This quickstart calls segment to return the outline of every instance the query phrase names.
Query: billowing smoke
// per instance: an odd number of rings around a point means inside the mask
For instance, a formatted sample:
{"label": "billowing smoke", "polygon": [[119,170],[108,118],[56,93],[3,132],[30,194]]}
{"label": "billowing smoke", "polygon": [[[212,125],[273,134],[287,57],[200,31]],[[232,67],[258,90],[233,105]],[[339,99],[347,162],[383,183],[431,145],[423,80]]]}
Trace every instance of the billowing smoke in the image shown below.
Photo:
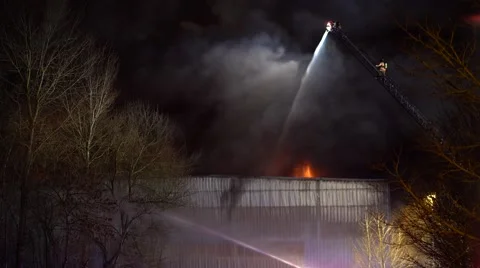
{"label": "billowing smoke", "polygon": [[[283,47],[279,47],[275,50],[263,42],[268,42],[269,36],[262,35],[243,43],[238,44],[233,47],[218,47],[213,49],[205,55],[206,69],[216,76],[223,106],[211,128],[207,130],[208,141],[215,149],[207,153],[205,160],[214,164],[216,168],[224,166],[214,162],[227,160],[226,166],[234,172],[260,173],[272,154],[275,143],[289,107],[294,93],[298,87],[299,62],[292,60],[281,61],[281,57],[285,56]],[[227,169],[222,172],[229,172]]]}
{"label": "billowing smoke", "polygon": [[201,154],[201,166],[203,172],[246,174],[261,174],[272,156],[281,129],[294,97],[306,62],[300,57],[286,53],[287,48],[269,34],[261,32],[250,37],[212,43],[204,49],[195,49],[194,60],[189,59],[186,64],[172,68],[173,65],[167,65],[169,70],[160,70],[156,84],[165,85],[168,80],[170,94],[165,94],[169,103],[182,101],[188,103],[191,112],[179,116],[184,126],[184,132],[189,136],[187,142],[198,143]]}
{"label": "billowing smoke", "polygon": [[[173,62],[164,69],[159,70],[154,83],[162,90],[163,102],[177,103],[180,97],[192,111],[179,120],[185,124],[184,134],[195,136],[186,142],[197,143],[202,154],[201,162],[202,172],[265,175],[266,168],[276,161],[279,153],[288,154],[289,158],[274,169],[275,174],[289,175],[294,165],[306,160],[326,171],[323,175],[347,176],[350,169],[356,172],[384,155],[395,138],[402,134],[397,118],[401,110],[368,73],[346,52],[340,50],[334,40],[329,40],[311,71],[308,85],[300,92],[301,96],[292,111],[292,103],[298,91],[307,61],[300,56],[288,53],[289,48],[272,35],[264,32],[253,34],[249,37],[230,39],[207,44],[190,39],[180,55],[191,55],[183,64],[175,66]],[[287,148],[276,148],[283,130],[288,132]],[[294,115],[292,125],[285,129],[282,128],[289,113]],[[169,88],[160,88],[167,84]]]}
{"label": "billowing smoke", "polygon": [[[264,1],[214,1],[202,10],[210,9],[212,19],[204,19],[186,14],[183,10],[202,9],[191,1],[175,6],[169,4],[170,14],[152,16],[157,12],[166,13],[158,4],[141,4],[142,9],[128,27],[122,28],[118,18],[115,24],[108,17],[123,17],[110,14],[89,19],[98,36],[114,40],[121,54],[122,66],[119,83],[125,93],[149,100],[174,118],[182,128],[182,140],[191,152],[201,152],[198,173],[220,173],[265,175],[266,167],[277,161],[278,154],[288,155],[286,162],[279,161],[280,173],[287,176],[297,162],[308,160],[331,176],[360,176],[359,170],[380,159],[406,136],[418,130],[405,113],[352,56],[332,40],[327,40],[324,52],[312,74],[312,82],[301,95],[293,124],[289,129],[288,148],[276,152],[279,137],[311,55],[323,33],[325,20],[334,19],[341,20],[349,35],[376,61],[386,56],[397,82],[405,78],[393,67],[396,62],[406,62],[398,47],[391,47],[395,40],[378,39],[374,37],[396,28],[392,7],[404,6],[404,14],[420,16],[431,7],[430,0],[415,2],[416,15],[408,10],[408,5],[400,1],[375,2],[358,4],[351,0],[324,2],[312,1],[284,2]],[[407,94],[423,109],[424,97],[406,87]],[[179,31],[167,31],[168,25],[181,25],[189,30]],[[204,21],[203,26],[188,22]],[[100,18],[105,22],[95,27]]]}

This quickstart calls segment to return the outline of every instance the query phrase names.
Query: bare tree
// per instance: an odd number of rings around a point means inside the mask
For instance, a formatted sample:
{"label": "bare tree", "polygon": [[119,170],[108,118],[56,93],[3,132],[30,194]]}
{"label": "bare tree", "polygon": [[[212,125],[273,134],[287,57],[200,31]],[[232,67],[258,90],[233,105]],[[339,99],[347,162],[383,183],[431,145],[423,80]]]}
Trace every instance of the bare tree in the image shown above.
{"label": "bare tree", "polygon": [[60,38],[58,29],[52,27],[45,30],[35,26],[25,18],[18,20],[15,28],[3,33],[3,51],[11,72],[9,95],[14,106],[11,111],[11,119],[8,126],[10,136],[6,138],[14,143],[15,153],[17,157],[14,169],[18,179],[19,189],[18,226],[16,251],[17,255],[17,267],[22,267],[25,249],[27,209],[30,191],[36,182],[32,180],[34,163],[44,157],[45,149],[51,141],[55,134],[56,129],[49,129],[48,121],[61,96],[78,85],[78,82],[87,74],[77,71],[89,62],[79,61],[88,46],[88,39],[81,39],[70,31],[63,31]]}
{"label": "bare tree", "polygon": [[[30,21],[25,19],[18,21],[17,27],[3,33],[4,57],[8,64],[8,76],[2,76],[2,92],[8,97],[5,102],[7,116],[2,116],[6,127],[2,129],[2,152],[8,152],[2,156],[2,203],[8,210],[4,233],[8,232],[6,228],[14,228],[18,234],[5,243],[5,264],[9,254],[16,253],[16,267],[28,266],[49,267],[86,267],[93,254],[100,253],[104,267],[113,267],[139,261],[147,245],[140,240],[149,235],[157,235],[157,242],[162,240],[163,232],[150,226],[162,226],[154,213],[169,207],[181,205],[185,192],[182,177],[188,173],[190,160],[173,145],[173,127],[165,117],[154,110],[140,104],[129,105],[123,109],[114,109],[115,97],[114,84],[117,68],[116,59],[107,49],[80,33],[74,24],[66,23],[61,27],[52,23],[48,27],[36,26]],[[10,250],[12,241],[16,243],[16,250]],[[142,261],[154,262],[151,257]]]}
{"label": "bare tree", "polygon": [[[131,201],[135,200],[143,202],[155,202],[155,198],[147,195],[139,196],[139,191],[137,191],[137,196],[133,195],[134,189],[143,190],[143,194],[146,194],[145,190],[153,191],[152,183],[158,182],[165,183],[165,178],[180,177],[184,175],[188,172],[188,164],[182,154],[173,145],[173,127],[167,118],[156,111],[147,106],[138,103],[129,106],[119,115],[123,120],[123,130],[119,136],[122,141],[118,151],[119,155],[119,165],[128,184],[128,196]],[[174,193],[167,193],[161,196],[168,196],[175,197]],[[161,201],[165,204],[169,203],[166,199]],[[161,186],[159,189],[165,189]],[[168,186],[166,189],[172,189]]]}
{"label": "bare tree", "polygon": [[107,216],[102,216],[104,211],[113,208],[113,204],[104,198],[101,182],[108,170],[105,166],[105,162],[109,153],[109,145],[111,134],[108,128],[110,113],[116,96],[113,90],[113,85],[116,75],[116,59],[105,50],[94,46],[94,42],[90,41],[87,45],[86,53],[81,60],[85,62],[76,71],[84,74],[73,90],[69,90],[62,95],[56,113],[63,119],[56,136],[55,143],[50,154],[58,157],[52,162],[56,167],[55,171],[60,172],[59,177],[50,178],[56,182],[47,186],[46,194],[56,193],[45,198],[53,201],[58,211],[56,217],[57,221],[56,225],[64,230],[61,235],[57,235],[58,243],[61,249],[56,252],[62,255],[61,259],[62,267],[69,267],[78,254],[78,245],[74,245],[82,236],[82,232],[93,226],[97,229],[109,234],[113,233],[113,229],[110,225]]}
{"label": "bare tree", "polygon": [[151,221],[155,219],[154,212],[170,207],[180,205],[185,195],[182,178],[188,171],[189,162],[178,150],[173,147],[172,127],[165,117],[141,104],[134,104],[128,106],[111,120],[114,125],[111,129],[115,134],[111,141],[111,161],[115,171],[114,176],[110,177],[109,183],[110,197],[116,204],[116,212],[112,214],[114,234],[113,238],[94,239],[103,254],[105,267],[112,267],[118,262],[120,255],[127,259],[135,257],[126,255],[127,246],[138,247],[138,232],[133,232],[134,229],[144,230],[143,221]]}
{"label": "bare tree", "polygon": [[433,194],[427,196],[420,202],[415,202],[403,209],[400,213],[396,223],[398,228],[404,235],[406,241],[417,252],[416,256],[409,256],[411,261],[418,267],[473,267],[473,263],[470,257],[473,253],[467,237],[458,234],[458,232],[468,233],[468,225],[458,210],[454,208],[448,200],[446,204],[441,204],[442,201],[437,198],[432,198]]}
{"label": "bare tree", "polygon": [[94,175],[95,170],[103,161],[109,151],[109,139],[111,139],[111,135],[108,131],[109,112],[111,111],[116,95],[113,89],[113,84],[115,80],[117,71],[116,58],[105,51],[92,48],[87,60],[89,64],[81,71],[86,73],[85,77],[77,87],[75,91],[69,91],[62,99],[63,107],[67,115],[67,119],[62,129],[68,140],[65,145],[69,146],[70,165],[71,164],[77,167],[82,167],[82,172],[86,175]]}
{"label": "bare tree", "polygon": [[389,267],[393,268],[408,267],[412,267],[412,263],[410,260],[411,248],[406,242],[405,237],[401,230],[391,223],[388,223],[386,218],[384,215],[377,213],[370,213],[366,215],[361,228],[363,236],[357,241],[355,246],[356,262],[359,267],[372,268],[385,268]]}
{"label": "bare tree", "polygon": [[[407,168],[402,166],[399,158],[387,169],[397,180],[410,198],[409,209],[404,212],[399,227],[416,250],[424,256],[425,261],[416,264],[423,267],[475,267],[474,255],[478,257],[480,237],[479,191],[480,181],[479,149],[480,119],[478,112],[480,108],[480,79],[477,73],[478,69],[479,55],[475,45],[477,37],[474,30],[464,25],[452,25],[448,28],[424,24],[415,24],[403,28],[413,43],[411,53],[421,66],[413,71],[418,78],[427,78],[435,88],[437,96],[447,101],[449,109],[443,117],[446,121],[440,127],[445,136],[445,143],[440,143],[435,141],[425,142],[421,146],[424,152],[423,159],[424,165],[420,166],[411,165]],[[432,193],[436,196],[434,206],[426,205],[425,197]]]}

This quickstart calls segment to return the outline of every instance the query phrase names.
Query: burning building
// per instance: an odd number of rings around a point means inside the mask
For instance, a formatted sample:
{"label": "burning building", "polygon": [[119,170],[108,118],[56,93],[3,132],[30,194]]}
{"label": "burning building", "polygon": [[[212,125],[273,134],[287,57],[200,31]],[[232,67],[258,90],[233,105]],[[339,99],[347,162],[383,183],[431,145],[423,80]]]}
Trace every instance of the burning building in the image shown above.
{"label": "burning building", "polygon": [[308,178],[315,173],[310,165],[303,165],[297,170],[301,178],[288,178],[268,177],[244,178],[243,188],[233,210],[229,214],[222,204],[221,199],[233,179],[228,177],[195,177],[188,180],[191,191],[190,206],[169,211],[164,214],[174,229],[166,250],[167,267],[189,268],[242,267],[257,268],[298,267],[353,267],[353,240],[360,236],[358,223],[364,219],[367,210],[373,210],[389,214],[389,185],[383,180]]}

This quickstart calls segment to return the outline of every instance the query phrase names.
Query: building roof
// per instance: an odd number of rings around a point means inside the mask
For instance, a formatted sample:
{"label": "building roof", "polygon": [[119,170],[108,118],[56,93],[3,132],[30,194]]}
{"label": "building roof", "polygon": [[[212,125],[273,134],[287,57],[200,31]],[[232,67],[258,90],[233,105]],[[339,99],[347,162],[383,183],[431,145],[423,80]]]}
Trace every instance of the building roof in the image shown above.
{"label": "building roof", "polygon": [[387,178],[346,178],[324,177],[307,178],[291,177],[269,176],[245,176],[223,175],[206,175],[204,176],[192,176],[189,178],[203,178],[234,179],[239,178],[237,179],[258,180],[278,180],[307,181],[329,181],[350,182],[360,182],[385,183],[389,181]]}

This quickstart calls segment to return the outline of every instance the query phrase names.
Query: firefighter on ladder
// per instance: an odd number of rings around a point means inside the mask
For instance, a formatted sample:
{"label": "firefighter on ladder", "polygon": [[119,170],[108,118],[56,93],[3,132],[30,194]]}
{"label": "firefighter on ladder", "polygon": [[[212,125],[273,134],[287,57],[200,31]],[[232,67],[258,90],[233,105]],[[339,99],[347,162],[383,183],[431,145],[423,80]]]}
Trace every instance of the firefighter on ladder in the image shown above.
{"label": "firefighter on ladder", "polygon": [[386,73],[388,65],[387,64],[384,59],[381,59],[380,63],[375,66],[377,67],[379,72],[379,76],[386,76]]}

